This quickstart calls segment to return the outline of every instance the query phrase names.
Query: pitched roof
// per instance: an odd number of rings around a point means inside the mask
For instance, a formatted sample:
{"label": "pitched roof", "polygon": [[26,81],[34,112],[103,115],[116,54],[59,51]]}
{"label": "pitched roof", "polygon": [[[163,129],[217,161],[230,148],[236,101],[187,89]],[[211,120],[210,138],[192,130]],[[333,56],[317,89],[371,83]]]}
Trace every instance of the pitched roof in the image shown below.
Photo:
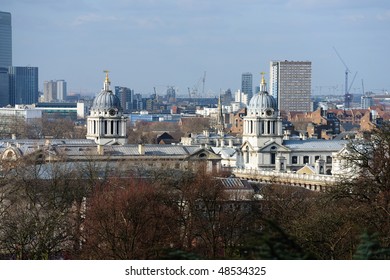
{"label": "pitched roof", "polygon": [[309,139],[305,140],[285,140],[283,141],[283,145],[293,151],[339,151],[344,145],[348,143],[348,141],[344,140],[333,140],[313,139]]}

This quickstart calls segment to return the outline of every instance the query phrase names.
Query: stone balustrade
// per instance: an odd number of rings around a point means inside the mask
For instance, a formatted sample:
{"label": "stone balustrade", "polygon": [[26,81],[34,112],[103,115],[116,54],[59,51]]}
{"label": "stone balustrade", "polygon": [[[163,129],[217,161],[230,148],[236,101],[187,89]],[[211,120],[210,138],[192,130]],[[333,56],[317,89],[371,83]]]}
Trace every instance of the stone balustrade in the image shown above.
{"label": "stone balustrade", "polygon": [[258,182],[272,184],[270,183],[303,187],[310,190],[317,191],[322,191],[338,182],[339,177],[334,176],[330,175],[316,174],[303,174],[286,172],[282,172],[262,170],[236,168],[232,170],[235,176],[240,178]]}

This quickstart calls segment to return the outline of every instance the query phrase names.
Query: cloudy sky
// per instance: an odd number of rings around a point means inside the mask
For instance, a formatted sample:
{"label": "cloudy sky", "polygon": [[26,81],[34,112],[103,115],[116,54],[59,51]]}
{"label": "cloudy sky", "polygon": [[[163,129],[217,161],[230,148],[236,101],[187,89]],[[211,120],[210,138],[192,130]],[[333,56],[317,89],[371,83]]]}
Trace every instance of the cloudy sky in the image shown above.
{"label": "cloudy sky", "polygon": [[[312,88],[314,94],[344,94],[345,63],[350,71],[349,82],[357,74],[350,91],[361,93],[363,86],[365,91],[381,92],[390,89],[390,1],[384,0],[176,0],[1,0],[0,10],[12,13],[13,41],[13,65],[18,66],[39,66],[39,83],[42,90],[44,80],[65,79],[71,92],[96,93],[101,90],[104,77],[103,69],[110,70],[112,85],[127,86],[144,95],[152,93],[155,86],[159,94],[169,86],[176,86],[180,95],[187,95],[187,89],[199,86],[206,71],[205,94],[216,95],[222,90],[230,88],[234,91],[240,88],[242,72],[252,72],[256,85],[260,80],[260,72],[269,73],[269,61],[274,60],[308,60],[312,62]],[[335,48],[342,59],[338,57]]]}

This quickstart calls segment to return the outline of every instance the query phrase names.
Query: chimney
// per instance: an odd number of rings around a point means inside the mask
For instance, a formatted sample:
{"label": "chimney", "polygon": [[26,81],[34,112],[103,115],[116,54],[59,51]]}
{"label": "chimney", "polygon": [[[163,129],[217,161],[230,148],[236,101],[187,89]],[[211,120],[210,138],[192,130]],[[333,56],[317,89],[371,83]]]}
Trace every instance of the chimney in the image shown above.
{"label": "chimney", "polygon": [[140,155],[145,155],[145,148],[143,144],[141,143],[139,143],[138,146],[138,151]]}
{"label": "chimney", "polygon": [[98,155],[104,155],[104,146],[102,145],[97,145],[97,149]]}

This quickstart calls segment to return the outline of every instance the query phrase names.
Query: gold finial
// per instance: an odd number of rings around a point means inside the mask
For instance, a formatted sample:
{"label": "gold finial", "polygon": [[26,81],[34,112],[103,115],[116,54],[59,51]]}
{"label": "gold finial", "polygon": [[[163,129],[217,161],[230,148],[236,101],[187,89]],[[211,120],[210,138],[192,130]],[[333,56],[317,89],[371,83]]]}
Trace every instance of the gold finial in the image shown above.
{"label": "gold finial", "polygon": [[104,83],[103,88],[105,91],[109,91],[110,89],[110,81],[108,75],[109,71],[107,70],[102,71],[107,74],[106,75]]}
{"label": "gold finial", "polygon": [[264,76],[265,74],[265,72],[261,72],[260,74],[262,75],[261,81],[261,85],[265,85],[266,84]]}
{"label": "gold finial", "polygon": [[106,83],[110,83],[110,81],[108,75],[109,71],[107,70],[102,71],[105,73],[106,73],[105,82]]}

